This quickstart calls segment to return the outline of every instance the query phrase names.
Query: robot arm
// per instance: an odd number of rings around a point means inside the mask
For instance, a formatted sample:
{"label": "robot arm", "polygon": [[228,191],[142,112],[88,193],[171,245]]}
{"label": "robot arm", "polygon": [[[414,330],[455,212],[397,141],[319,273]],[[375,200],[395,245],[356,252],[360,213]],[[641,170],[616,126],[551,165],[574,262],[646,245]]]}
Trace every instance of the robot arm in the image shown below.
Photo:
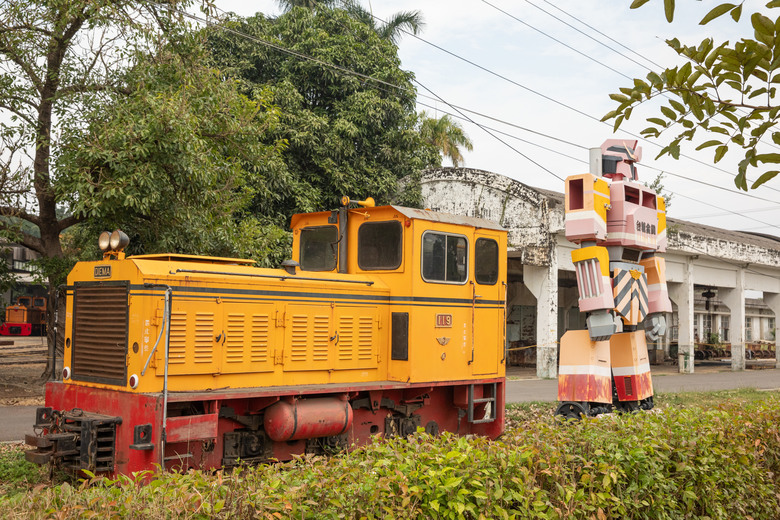
{"label": "robot arm", "polygon": [[575,268],[579,293],[579,311],[588,313],[587,321],[590,338],[594,341],[605,340],[618,331],[612,310],[614,306],[614,300],[609,271],[609,260],[607,248],[598,246],[588,246],[572,252],[572,258]]}
{"label": "robot arm", "polygon": [[648,315],[645,320],[645,333],[648,340],[655,341],[666,333],[666,324],[664,313],[672,312],[672,305],[669,299],[665,273],[665,259],[655,256],[651,256],[643,259],[640,263],[644,268],[647,277],[648,299]]}

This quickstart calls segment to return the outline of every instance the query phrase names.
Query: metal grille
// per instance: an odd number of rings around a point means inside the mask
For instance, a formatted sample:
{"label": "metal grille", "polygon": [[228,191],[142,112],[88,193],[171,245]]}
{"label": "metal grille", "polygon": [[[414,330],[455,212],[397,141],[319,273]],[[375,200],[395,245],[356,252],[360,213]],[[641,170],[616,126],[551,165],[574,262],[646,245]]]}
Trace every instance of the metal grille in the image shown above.
{"label": "metal grille", "polygon": [[625,391],[628,396],[629,396],[633,395],[633,391],[632,378],[630,377],[625,377],[624,379],[625,387]]}
{"label": "metal grille", "polygon": [[128,327],[128,282],[113,283],[94,283],[74,284],[74,301],[72,371],[74,380],[126,386],[126,362]]}
{"label": "metal grille", "polygon": [[60,431],[65,432],[71,432],[76,434],[72,451],[65,453],[62,462],[63,468],[71,472],[87,469],[95,473],[110,472],[114,470],[116,424],[122,420],[117,417],[108,417],[95,414],[84,414],[84,417],[78,417],[72,412],[66,412],[60,425]]}

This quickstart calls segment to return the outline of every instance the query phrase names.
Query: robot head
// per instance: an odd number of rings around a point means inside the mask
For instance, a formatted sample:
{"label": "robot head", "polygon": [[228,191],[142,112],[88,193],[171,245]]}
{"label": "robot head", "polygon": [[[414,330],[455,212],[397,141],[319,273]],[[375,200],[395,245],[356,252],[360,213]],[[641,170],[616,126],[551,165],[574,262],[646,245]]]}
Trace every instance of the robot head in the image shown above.
{"label": "robot head", "polygon": [[637,147],[638,141],[629,141],[617,139],[611,139],[606,141],[601,145],[602,154],[603,176],[615,180],[622,180],[625,178],[634,181],[638,180],[637,170],[633,163],[641,161],[641,148]]}

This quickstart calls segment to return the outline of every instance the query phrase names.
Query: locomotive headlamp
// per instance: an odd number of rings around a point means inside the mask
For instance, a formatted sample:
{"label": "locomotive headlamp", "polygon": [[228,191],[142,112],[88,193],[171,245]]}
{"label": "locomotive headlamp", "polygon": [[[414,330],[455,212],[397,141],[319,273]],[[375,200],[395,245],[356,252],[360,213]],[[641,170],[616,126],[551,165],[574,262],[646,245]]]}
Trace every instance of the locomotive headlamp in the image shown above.
{"label": "locomotive headlamp", "polygon": [[66,366],[66,367],[63,368],[62,373],[62,379],[65,380],[69,379],[71,374],[70,368]]}
{"label": "locomotive headlamp", "polygon": [[120,251],[124,249],[129,243],[129,238],[123,231],[119,230],[115,230],[110,237],[110,249],[116,251]]}
{"label": "locomotive headlamp", "polygon": [[98,241],[98,244],[101,251],[105,252],[109,249],[110,245],[110,241],[111,233],[107,231],[105,231],[100,234]]}
{"label": "locomotive headlamp", "polygon": [[139,378],[136,374],[132,374],[129,379],[129,385],[132,389],[136,389],[138,386],[139,382]]}

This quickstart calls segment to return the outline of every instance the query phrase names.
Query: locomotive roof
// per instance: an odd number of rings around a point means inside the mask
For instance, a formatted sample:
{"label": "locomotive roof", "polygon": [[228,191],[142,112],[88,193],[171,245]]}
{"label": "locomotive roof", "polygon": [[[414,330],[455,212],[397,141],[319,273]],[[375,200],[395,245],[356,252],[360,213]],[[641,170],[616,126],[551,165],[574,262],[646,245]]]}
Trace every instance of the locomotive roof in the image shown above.
{"label": "locomotive roof", "polygon": [[[377,210],[388,209],[398,213],[407,218],[412,219],[424,220],[450,224],[465,225],[477,228],[505,231],[505,228],[493,221],[477,217],[465,216],[433,211],[425,209],[418,209],[392,205],[380,206],[373,208],[368,208],[368,210]],[[297,214],[292,217],[291,227],[295,226],[297,221],[308,214]],[[331,213],[329,212],[320,212],[314,214],[325,215]],[[367,211],[363,208],[359,208],[354,211]]]}
{"label": "locomotive roof", "polygon": [[396,206],[389,206],[408,218],[425,220],[453,224],[468,225],[476,228],[480,228],[498,230],[504,230],[504,228],[497,223],[483,218],[452,214],[412,208]]}
{"label": "locomotive roof", "polygon": [[179,254],[164,253],[160,254],[133,255],[127,258],[132,259],[142,259],[166,261],[187,261],[203,263],[222,264],[245,265],[251,265],[256,263],[256,260],[205,256]]}

